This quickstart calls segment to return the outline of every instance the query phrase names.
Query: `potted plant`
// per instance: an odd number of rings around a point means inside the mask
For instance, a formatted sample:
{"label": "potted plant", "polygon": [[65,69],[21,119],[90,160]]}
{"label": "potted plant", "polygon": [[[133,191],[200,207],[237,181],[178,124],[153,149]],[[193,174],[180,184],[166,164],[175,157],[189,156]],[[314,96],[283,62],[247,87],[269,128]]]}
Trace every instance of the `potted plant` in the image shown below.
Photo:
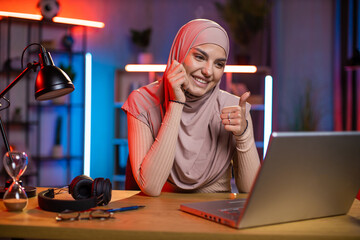
{"label": "potted plant", "polygon": [[74,71],[73,67],[71,66],[73,65],[68,65],[66,68],[65,66],[62,62],[59,67],[68,75],[72,82],[74,82],[76,74]]}
{"label": "potted plant", "polygon": [[147,49],[150,43],[152,31],[151,27],[148,28],[144,30],[140,30],[130,29],[132,43],[137,47],[139,52],[138,57],[138,63],[144,64],[153,62],[153,56],[152,54],[147,52]]}
{"label": "potted plant", "polygon": [[294,111],[294,122],[291,130],[298,131],[316,131],[319,125],[321,111],[315,109],[317,101],[314,99],[315,95],[313,95],[314,91],[310,80],[305,87],[303,95],[297,98],[298,102],[295,104]]}
{"label": "potted plant", "polygon": [[20,107],[16,107],[13,113],[12,117],[12,121],[17,123],[21,123],[22,121],[22,109]]}
{"label": "potted plant", "polygon": [[53,149],[52,154],[54,158],[61,158],[63,155],[63,147],[61,143],[61,139],[62,121],[62,117],[60,116],[58,116],[56,120],[55,131],[55,136]]}
{"label": "potted plant", "polygon": [[225,21],[227,23],[230,30],[230,33],[237,45],[235,51],[237,52],[235,57],[240,64],[249,63],[243,61],[249,61],[249,57],[248,48],[249,44],[253,38],[259,31],[263,29],[265,21],[264,22],[265,18],[269,12],[270,8],[266,0],[226,0],[224,3],[216,2],[215,3],[216,8],[219,12],[221,16]]}

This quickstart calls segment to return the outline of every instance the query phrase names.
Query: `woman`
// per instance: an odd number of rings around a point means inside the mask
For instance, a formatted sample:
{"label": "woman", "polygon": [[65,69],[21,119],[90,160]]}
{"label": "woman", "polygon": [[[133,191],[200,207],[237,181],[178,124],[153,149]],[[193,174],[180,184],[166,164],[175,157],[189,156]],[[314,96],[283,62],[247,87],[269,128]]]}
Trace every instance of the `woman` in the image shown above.
{"label": "woman", "polygon": [[122,108],[127,113],[128,129],[129,156],[133,174],[138,185],[145,194],[152,196],[159,196],[162,190],[181,192],[231,192],[231,186],[230,181],[233,167],[237,187],[240,192],[249,192],[251,186],[260,164],[259,158],[255,145],[251,117],[249,112],[250,106],[246,101],[250,93],[245,93],[240,98],[219,89],[220,80],[223,74],[229,51],[229,41],[226,31],[219,25],[213,21],[202,19],[198,19],[189,22],[180,29],[175,38],[173,43],[165,72],[162,79],[132,92]]}

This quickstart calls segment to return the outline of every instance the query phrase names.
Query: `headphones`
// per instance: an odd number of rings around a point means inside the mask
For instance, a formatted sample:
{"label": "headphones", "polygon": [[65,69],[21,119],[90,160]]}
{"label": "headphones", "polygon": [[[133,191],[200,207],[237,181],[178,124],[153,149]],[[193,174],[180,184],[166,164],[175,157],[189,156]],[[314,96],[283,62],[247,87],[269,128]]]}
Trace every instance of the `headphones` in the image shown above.
{"label": "headphones", "polygon": [[110,202],[111,198],[112,189],[112,185],[109,179],[99,178],[92,179],[85,175],[81,175],[74,178],[68,187],[68,191],[72,196],[76,200],[63,200],[55,199],[55,195],[61,193],[61,188],[57,194],[54,189],[49,189],[39,193],[38,196],[38,203],[40,208],[47,211],[57,212],[61,212],[65,210],[82,211],[98,206],[106,205]]}

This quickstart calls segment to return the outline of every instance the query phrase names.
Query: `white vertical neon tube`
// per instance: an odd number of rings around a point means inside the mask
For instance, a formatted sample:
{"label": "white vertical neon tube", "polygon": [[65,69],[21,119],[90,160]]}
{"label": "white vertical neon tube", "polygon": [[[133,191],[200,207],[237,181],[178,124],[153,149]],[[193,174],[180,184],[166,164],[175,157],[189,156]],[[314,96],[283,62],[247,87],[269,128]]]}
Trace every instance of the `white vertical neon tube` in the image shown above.
{"label": "white vertical neon tube", "polygon": [[272,108],[273,88],[273,80],[272,76],[268,75],[265,78],[265,82],[264,111],[264,125],[263,154],[263,158],[265,157],[270,137],[272,130]]}
{"label": "white vertical neon tube", "polygon": [[91,132],[91,87],[92,81],[91,77],[92,67],[92,57],[91,53],[86,53],[85,58],[85,113],[84,134],[84,167],[83,171],[85,175],[90,176],[90,158]]}

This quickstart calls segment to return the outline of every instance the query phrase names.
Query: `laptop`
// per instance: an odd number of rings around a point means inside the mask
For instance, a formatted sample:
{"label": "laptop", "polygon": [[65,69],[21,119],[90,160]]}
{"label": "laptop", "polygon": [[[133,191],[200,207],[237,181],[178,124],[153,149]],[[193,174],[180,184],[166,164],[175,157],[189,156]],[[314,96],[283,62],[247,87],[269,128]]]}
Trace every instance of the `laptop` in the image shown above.
{"label": "laptop", "polygon": [[347,214],[360,188],[360,132],[274,132],[271,136],[267,152],[252,187],[247,199],[240,199],[187,203],[180,206],[181,210],[207,219],[239,229],[281,223]]}

